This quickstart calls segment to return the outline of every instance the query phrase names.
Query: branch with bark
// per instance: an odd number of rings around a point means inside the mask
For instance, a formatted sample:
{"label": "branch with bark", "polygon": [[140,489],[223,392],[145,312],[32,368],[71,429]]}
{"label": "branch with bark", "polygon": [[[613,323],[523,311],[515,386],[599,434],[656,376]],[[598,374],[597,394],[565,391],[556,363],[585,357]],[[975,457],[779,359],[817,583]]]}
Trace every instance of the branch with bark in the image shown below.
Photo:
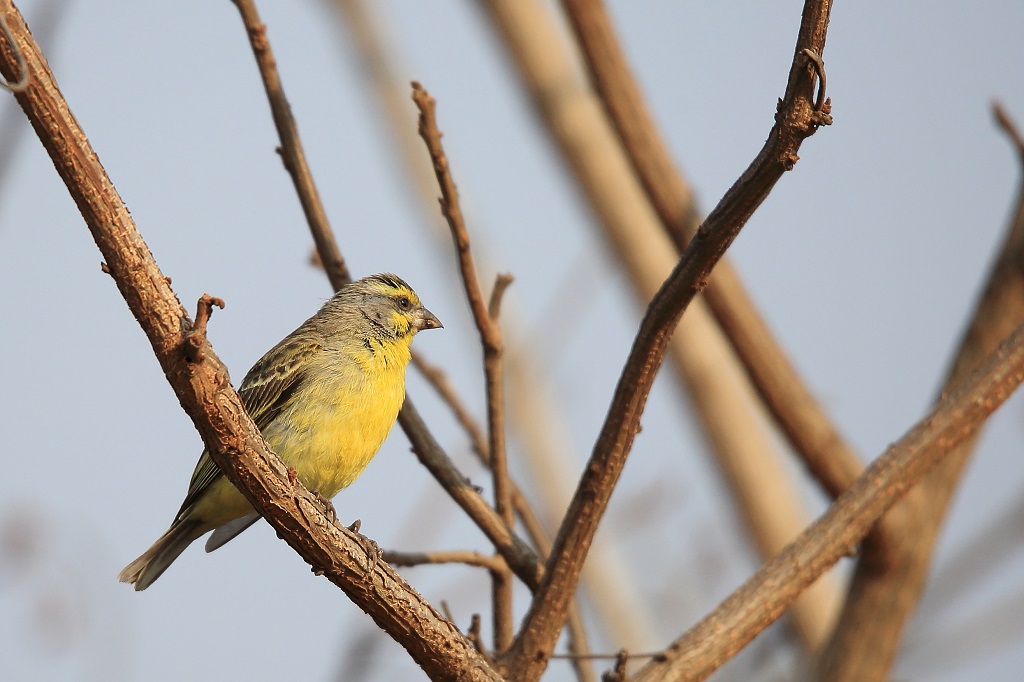
{"label": "branch with bark", "polygon": [[171,387],[195,425],[215,462],[253,505],[314,570],[331,580],[411,654],[414,660],[432,676],[469,680],[500,679],[463,635],[380,558],[373,544],[329,519],[318,499],[290,477],[282,463],[269,449],[230,384],[227,371],[207,341],[197,347],[201,362],[190,362],[185,351],[186,340],[195,327],[157,265],[86,136],[74,118],[20,13],[8,0],[1,1],[0,8],[10,26],[10,39],[0,40],[0,72],[9,79],[18,67],[18,52],[25,61],[29,85],[16,96],[88,225],[111,275],[148,339]]}

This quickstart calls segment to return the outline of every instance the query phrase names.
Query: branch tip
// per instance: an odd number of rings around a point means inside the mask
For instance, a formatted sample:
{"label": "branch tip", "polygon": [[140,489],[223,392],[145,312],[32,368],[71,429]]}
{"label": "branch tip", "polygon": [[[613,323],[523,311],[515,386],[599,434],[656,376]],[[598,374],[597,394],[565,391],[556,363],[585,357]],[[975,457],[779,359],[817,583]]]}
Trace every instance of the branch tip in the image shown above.
{"label": "branch tip", "polygon": [[190,330],[186,332],[184,346],[186,356],[191,363],[201,363],[206,355],[201,348],[207,343],[206,334],[207,325],[212,313],[213,306],[223,309],[226,305],[223,299],[205,293],[198,299],[196,317]]}
{"label": "branch tip", "polygon": [[1000,101],[994,100],[992,104],[992,109],[993,115],[997,124],[1010,139],[1014,145],[1023,165],[1024,163],[1024,136]]}

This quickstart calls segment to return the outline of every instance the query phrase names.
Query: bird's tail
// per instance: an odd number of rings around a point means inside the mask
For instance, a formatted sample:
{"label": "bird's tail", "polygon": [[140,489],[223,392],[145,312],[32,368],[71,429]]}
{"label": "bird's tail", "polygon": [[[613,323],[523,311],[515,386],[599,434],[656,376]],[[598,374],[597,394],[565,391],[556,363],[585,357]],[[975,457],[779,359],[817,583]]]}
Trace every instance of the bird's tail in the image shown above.
{"label": "bird's tail", "polygon": [[196,520],[176,520],[166,532],[146,551],[122,570],[118,577],[119,581],[133,584],[136,591],[144,590],[156,580],[190,543],[203,534],[209,528],[203,529]]}

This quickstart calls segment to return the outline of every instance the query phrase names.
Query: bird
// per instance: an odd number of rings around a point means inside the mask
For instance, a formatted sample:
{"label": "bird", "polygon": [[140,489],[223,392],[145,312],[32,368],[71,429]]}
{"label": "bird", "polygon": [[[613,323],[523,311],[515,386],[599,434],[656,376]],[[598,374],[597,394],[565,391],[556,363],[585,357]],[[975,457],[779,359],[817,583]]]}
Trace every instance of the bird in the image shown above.
{"label": "bird", "polygon": [[[269,445],[304,486],[328,500],[353,482],[374,457],[394,424],[405,397],[405,372],[410,359],[410,343],[418,331],[443,327],[437,317],[423,306],[416,292],[398,276],[384,272],[342,286],[317,312],[270,350],[248,371],[238,390],[243,405]],[[221,547],[261,517],[226,477],[204,449],[195,468],[184,500],[168,530],[146,551],[122,570],[118,579],[140,591],[148,588],[193,541],[213,530],[205,546],[207,553]]]}

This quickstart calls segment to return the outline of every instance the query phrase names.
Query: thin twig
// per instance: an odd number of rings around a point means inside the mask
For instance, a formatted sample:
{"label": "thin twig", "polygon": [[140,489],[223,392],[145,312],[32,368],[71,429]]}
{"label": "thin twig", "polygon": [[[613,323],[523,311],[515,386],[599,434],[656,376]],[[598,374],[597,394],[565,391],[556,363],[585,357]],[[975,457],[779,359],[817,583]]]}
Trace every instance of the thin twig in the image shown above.
{"label": "thin twig", "polygon": [[994,101],[992,105],[993,115],[998,125],[1010,139],[1015,147],[1022,164],[1024,164],[1024,136],[1002,104],[998,101]]}
{"label": "thin twig", "polygon": [[[449,407],[470,438],[472,449],[486,466],[490,467],[490,458],[482,428],[476,423],[441,369],[429,363],[419,355],[413,352],[413,361],[421,373]],[[567,625],[569,632],[571,653],[561,656],[572,661],[581,681],[594,680],[593,668],[585,665],[589,651],[582,615],[575,600],[570,608],[570,613]],[[512,482],[512,504],[530,540],[542,555],[547,555],[551,547],[551,539],[528,501],[517,486]]]}
{"label": "thin twig", "polygon": [[203,349],[207,344],[206,330],[208,322],[212,314],[213,306],[224,310],[225,304],[223,299],[204,293],[198,301],[196,317],[191,329],[185,334],[184,346],[186,355],[192,363],[202,362],[204,358]]}
{"label": "thin twig", "polygon": [[[45,60],[18,10],[7,0],[0,0],[0,12],[6,15],[14,42],[25,57],[30,77],[29,85],[17,98],[81,212],[125,301],[142,327],[169,382],[202,437],[215,462],[284,539],[312,566],[322,571],[411,654],[432,678],[499,680],[498,675],[439,613],[384,563],[373,562],[361,540],[328,520],[313,495],[300,486],[291,487],[285,467],[269,449],[230,385],[226,369],[208,343],[203,349],[205,360],[200,364],[187,363],[180,345],[191,324],[188,315],[160,271],[100,161],[52,77]],[[0,37],[0,73],[9,78],[17,67],[9,42]]]}
{"label": "thin twig", "polygon": [[498,556],[488,556],[475,551],[463,550],[418,552],[395,551],[389,550],[383,552],[382,559],[393,566],[411,567],[429,564],[449,564],[456,563],[485,568],[491,571],[508,571],[507,564]]}
{"label": "thin twig", "polygon": [[634,678],[635,682],[651,682],[670,678],[697,681],[707,677],[780,616],[801,590],[855,548],[879,517],[924,477],[930,468],[947,457],[956,446],[972,438],[990,414],[1002,404],[1024,380],[1024,326],[1019,327],[954,394],[947,397],[868,467],[855,484],[778,556],[767,563],[710,614],[666,649],[664,661],[647,664]]}
{"label": "thin twig", "polygon": [[566,609],[576,587],[591,542],[630,451],[651,386],[666,352],[671,332],[696,294],[705,286],[710,271],[786,170],[793,168],[801,142],[818,128],[811,100],[811,76],[801,51],[807,47],[820,54],[823,50],[831,2],[807,0],[788,83],[766,143],[756,158],[713,210],[690,243],[675,269],[650,303],[617,386],[609,411],[583,476],[562,523],[546,567],[545,574],[513,646],[509,662],[509,675],[512,680],[536,680],[545,668],[566,617]]}
{"label": "thin twig", "polygon": [[449,407],[455,419],[469,437],[471,449],[485,465],[490,466],[490,459],[486,437],[483,429],[470,412],[455,390],[442,368],[427,361],[420,353],[413,351],[412,356],[412,363],[445,404]]}
{"label": "thin twig", "polygon": [[[511,281],[511,276],[499,276],[491,302],[492,315],[485,303],[470,245],[470,240],[458,198],[458,193],[442,143],[436,117],[436,101],[419,83],[413,82],[413,99],[420,112],[418,130],[428,150],[442,195],[440,202],[442,213],[448,222],[457,255],[464,288],[480,337],[483,350],[488,420],[489,448],[495,493],[495,510],[509,528],[513,527],[514,515],[511,499],[511,489],[507,469],[505,441],[505,409],[501,331],[496,318],[502,293]],[[508,572],[493,571],[493,616],[495,651],[502,652],[512,643],[512,585]]]}
{"label": "thin twig", "polygon": [[266,26],[261,22],[254,0],[233,0],[241,14],[265,88],[281,143],[279,150],[286,169],[293,181],[322,263],[333,288],[337,290],[344,284],[351,281],[351,277],[336,241],[307,162],[294,117],[284,92],[272,50],[266,34]]}
{"label": "thin twig", "polygon": [[536,553],[514,533],[510,529],[466,478],[457,469],[444,451],[426,428],[418,412],[408,399],[399,414],[399,422],[410,438],[414,453],[457,504],[464,510],[500,553],[515,574],[531,589],[536,589],[544,570]]}

